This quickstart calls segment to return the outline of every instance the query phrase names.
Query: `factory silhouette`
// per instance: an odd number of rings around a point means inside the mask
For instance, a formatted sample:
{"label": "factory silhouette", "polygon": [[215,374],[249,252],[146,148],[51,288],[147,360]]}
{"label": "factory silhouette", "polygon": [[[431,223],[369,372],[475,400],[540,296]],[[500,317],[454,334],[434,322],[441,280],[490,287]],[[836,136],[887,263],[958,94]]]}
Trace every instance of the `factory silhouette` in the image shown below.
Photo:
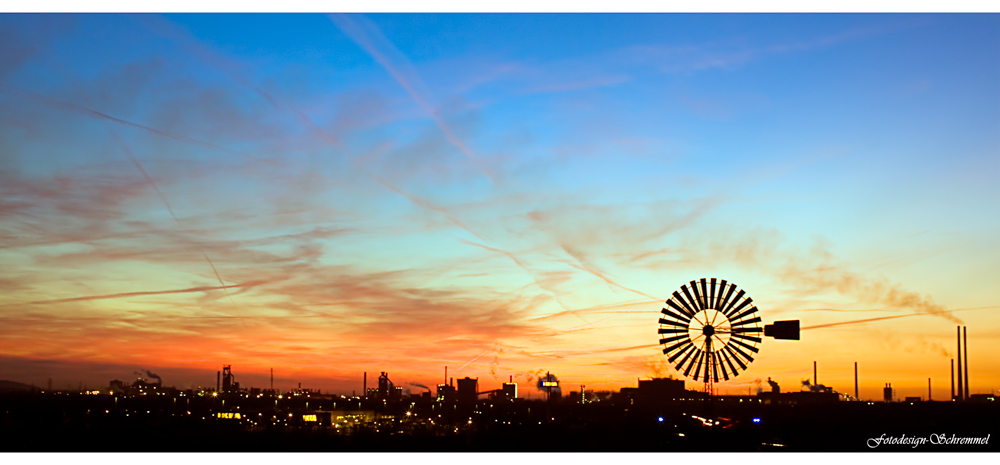
{"label": "factory silhouette", "polygon": [[[522,451],[870,451],[867,439],[882,436],[945,434],[958,439],[930,451],[997,451],[996,441],[988,443],[1000,413],[994,394],[970,394],[966,334],[959,327],[957,368],[952,359],[952,399],[931,399],[929,378],[927,397],[897,398],[890,383],[886,383],[881,399],[859,399],[857,362],[852,396],[820,383],[816,361],[813,365],[813,378],[788,391],[768,377],[766,386],[745,395],[718,395],[671,377],[644,379],[615,391],[589,391],[584,384],[572,390],[551,373],[539,376],[531,386],[519,386],[511,377],[497,389],[481,390],[478,378],[449,378],[446,367],[443,381],[433,389],[418,383],[408,383],[422,392],[407,393],[383,370],[369,388],[367,372],[361,373],[361,394],[343,395],[301,387],[285,390],[274,389],[273,369],[269,387],[241,386],[231,365],[225,365],[217,372],[214,386],[184,389],[165,386],[162,378],[147,369],[130,382],[115,379],[99,390],[56,390],[31,387],[0,383],[0,432],[7,438],[5,451],[470,451],[493,452]],[[519,397],[519,387],[544,394],[542,400]],[[879,450],[914,450],[909,446],[886,445]]]}

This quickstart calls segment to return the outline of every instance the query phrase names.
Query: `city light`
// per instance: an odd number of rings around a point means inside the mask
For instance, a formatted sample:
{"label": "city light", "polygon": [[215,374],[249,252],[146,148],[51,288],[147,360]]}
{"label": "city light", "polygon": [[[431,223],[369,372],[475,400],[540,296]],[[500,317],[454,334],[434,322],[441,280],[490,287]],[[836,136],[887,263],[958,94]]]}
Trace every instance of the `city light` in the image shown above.
{"label": "city light", "polygon": [[758,417],[755,417],[752,419],[753,423],[760,423],[761,421],[762,420]]}

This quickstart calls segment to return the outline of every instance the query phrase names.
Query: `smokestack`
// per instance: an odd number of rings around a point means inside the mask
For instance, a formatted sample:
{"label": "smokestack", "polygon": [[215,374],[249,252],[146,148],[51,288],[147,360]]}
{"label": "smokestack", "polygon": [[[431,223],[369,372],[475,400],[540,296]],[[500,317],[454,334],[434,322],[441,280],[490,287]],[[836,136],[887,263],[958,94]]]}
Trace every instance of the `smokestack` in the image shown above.
{"label": "smokestack", "polygon": [[969,398],[969,391],[970,389],[968,375],[968,370],[969,366],[967,348],[967,336],[966,327],[963,326],[963,351],[965,359],[964,383],[965,385],[964,398],[967,399]]}
{"label": "smokestack", "polygon": [[857,362],[854,362],[855,392],[855,399],[859,400],[858,379],[858,367]]}
{"label": "smokestack", "polygon": [[961,333],[961,327],[957,327],[957,338],[958,360],[957,370],[958,374],[958,393],[957,400],[964,400],[964,395],[962,375],[962,356]]}
{"label": "smokestack", "polygon": [[954,400],[955,396],[955,360],[951,358],[951,399]]}
{"label": "smokestack", "polygon": [[818,362],[814,361],[814,379],[813,386],[818,385],[817,368],[817,363]]}
{"label": "smokestack", "polygon": [[221,372],[219,371],[217,371],[217,387],[216,392],[219,392],[220,390],[221,385],[220,384],[221,376]]}
{"label": "smokestack", "polygon": [[448,376],[447,374],[448,368],[449,367],[445,366],[445,377],[444,382],[447,386],[448,382]]}
{"label": "smokestack", "polygon": [[363,377],[363,394],[362,396],[363,398],[367,396],[367,374],[368,373],[364,372]]}
{"label": "smokestack", "polygon": [[512,383],[512,375],[510,375],[509,379],[509,383]]}
{"label": "smokestack", "polygon": [[271,368],[270,371],[270,390],[273,391],[273,368]]}
{"label": "smokestack", "polygon": [[931,386],[931,378],[928,378],[928,401],[931,401],[932,399]]}
{"label": "smokestack", "polygon": [[452,378],[451,377],[450,384],[453,388],[454,386],[454,379]]}

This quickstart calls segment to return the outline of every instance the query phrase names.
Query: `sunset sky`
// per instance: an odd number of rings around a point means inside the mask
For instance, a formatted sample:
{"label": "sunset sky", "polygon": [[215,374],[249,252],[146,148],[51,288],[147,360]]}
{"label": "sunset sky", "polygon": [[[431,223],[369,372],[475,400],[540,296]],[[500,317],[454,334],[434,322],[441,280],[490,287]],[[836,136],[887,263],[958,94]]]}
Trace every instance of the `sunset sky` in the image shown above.
{"label": "sunset sky", "polygon": [[[266,387],[273,367],[276,387],[360,393],[364,371],[371,387],[381,371],[415,394],[450,377],[479,377],[481,390],[494,389],[511,375],[521,384],[549,370],[570,390],[617,390],[645,377],[678,375],[661,352],[656,329],[662,302],[683,284],[702,277],[727,279],[748,292],[765,322],[799,318],[804,328],[801,341],[764,340],[755,363],[719,391],[744,394],[769,376],[793,392],[819,362],[819,382],[853,394],[853,362],[859,362],[862,397],[877,398],[888,381],[904,396],[925,395],[931,377],[936,399],[947,399],[956,325],[968,325],[970,393],[1000,390],[1000,141],[1000,15],[465,15],[172,14],[168,15],[0,15],[0,287],[0,378],[54,388],[99,387],[148,369],[176,387],[215,386],[215,372],[229,363],[241,384]],[[876,321],[812,328],[832,323],[898,316]],[[520,395],[539,395],[523,384]]]}

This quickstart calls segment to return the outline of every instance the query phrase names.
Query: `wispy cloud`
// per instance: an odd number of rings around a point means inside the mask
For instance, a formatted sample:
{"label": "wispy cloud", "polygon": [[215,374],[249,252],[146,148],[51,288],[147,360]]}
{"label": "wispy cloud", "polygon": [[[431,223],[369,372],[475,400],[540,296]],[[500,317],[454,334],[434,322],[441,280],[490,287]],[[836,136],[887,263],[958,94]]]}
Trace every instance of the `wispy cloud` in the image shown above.
{"label": "wispy cloud", "polygon": [[420,80],[408,59],[384,36],[375,24],[360,15],[331,14],[330,19],[335,24],[388,72],[406,91],[410,96],[433,120],[438,128],[449,142],[470,158],[477,167],[492,181],[496,181],[479,156],[457,137],[435,108],[429,103],[423,92],[418,90]]}

